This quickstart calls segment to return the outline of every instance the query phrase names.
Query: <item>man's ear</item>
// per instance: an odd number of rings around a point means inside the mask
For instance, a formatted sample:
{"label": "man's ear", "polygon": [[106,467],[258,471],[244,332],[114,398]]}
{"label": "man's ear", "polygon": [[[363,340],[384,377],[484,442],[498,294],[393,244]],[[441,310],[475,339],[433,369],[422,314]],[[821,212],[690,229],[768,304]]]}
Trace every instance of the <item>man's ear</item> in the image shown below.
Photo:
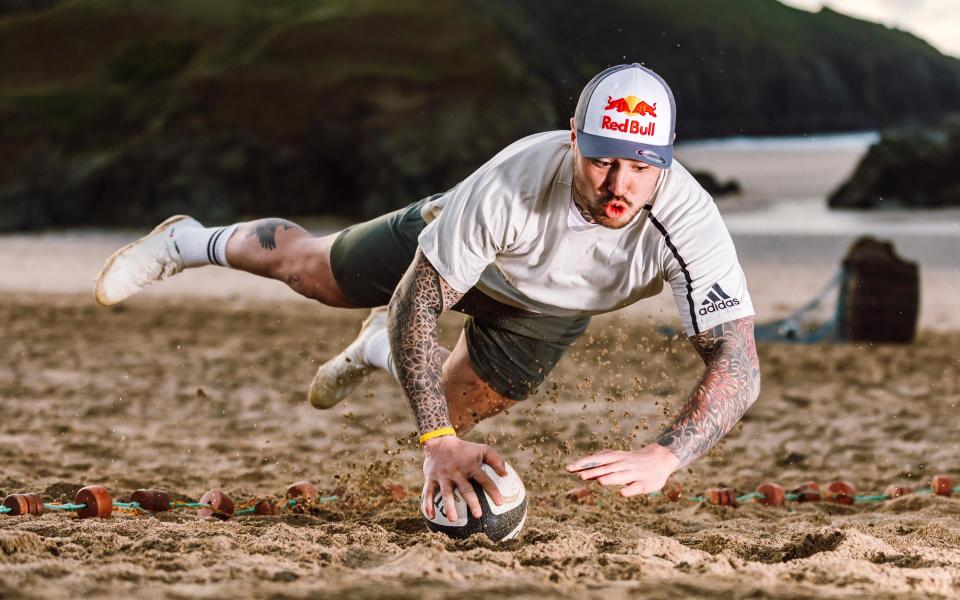
{"label": "man's ear", "polygon": [[573,116],[570,119],[570,132],[571,134],[570,139],[571,145],[576,144],[576,130]]}

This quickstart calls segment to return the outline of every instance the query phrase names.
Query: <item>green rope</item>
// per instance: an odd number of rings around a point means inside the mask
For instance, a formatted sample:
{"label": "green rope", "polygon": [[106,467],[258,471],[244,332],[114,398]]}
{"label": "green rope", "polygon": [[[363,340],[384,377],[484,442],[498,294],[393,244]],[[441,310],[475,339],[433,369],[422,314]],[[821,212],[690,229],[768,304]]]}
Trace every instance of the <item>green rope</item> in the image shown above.
{"label": "green rope", "polygon": [[[858,503],[881,502],[893,498],[886,494],[866,494],[855,496],[854,500]],[[86,504],[43,504],[46,509],[56,511],[74,511],[86,508]],[[171,508],[214,508],[206,503],[194,502],[179,502],[171,504]],[[113,507],[131,510],[146,510],[137,502],[113,502]],[[737,502],[741,503],[754,499],[766,498],[764,494],[757,492],[750,492],[737,497]],[[338,496],[318,497],[314,503],[325,504],[339,500]],[[255,507],[251,507],[235,512],[237,516],[255,514]],[[918,495],[928,495],[933,493],[932,488],[919,488],[912,493]],[[801,498],[802,494],[796,493],[787,493],[784,498],[789,501],[795,501]],[[687,500],[693,502],[703,502],[707,499],[703,496],[688,496]],[[290,499],[285,503],[284,508],[292,508],[298,505],[297,499]],[[12,512],[11,508],[4,506],[0,506],[0,514],[6,514]],[[952,495],[960,495],[960,485],[951,488]],[[662,491],[655,491],[648,496],[657,496],[662,495]]]}
{"label": "green rope", "polygon": [[859,503],[864,502],[879,502],[891,499],[892,497],[886,494],[880,494],[876,495],[858,495],[854,497],[855,502]]}
{"label": "green rope", "polygon": [[[885,494],[863,494],[854,497],[855,502],[859,503],[876,502],[880,502],[892,499],[892,496]],[[737,497],[738,504],[753,499],[766,498],[763,494],[756,492],[752,492]],[[803,495],[799,493],[787,493],[784,498],[789,501],[794,501],[799,500]],[[919,488],[912,493],[919,495],[928,495],[933,493],[932,488]],[[702,496],[692,496],[687,498],[690,501],[701,502],[706,499]],[[952,490],[953,494],[960,495],[960,486],[955,486]],[[653,492],[651,496],[660,494],[660,492]]]}
{"label": "green rope", "polygon": [[171,508],[213,508],[212,506],[206,503],[194,502],[176,502],[171,505]]}
{"label": "green rope", "polygon": [[53,510],[74,511],[82,509],[87,508],[87,504],[76,504],[69,503],[65,504],[44,504],[45,509]]}

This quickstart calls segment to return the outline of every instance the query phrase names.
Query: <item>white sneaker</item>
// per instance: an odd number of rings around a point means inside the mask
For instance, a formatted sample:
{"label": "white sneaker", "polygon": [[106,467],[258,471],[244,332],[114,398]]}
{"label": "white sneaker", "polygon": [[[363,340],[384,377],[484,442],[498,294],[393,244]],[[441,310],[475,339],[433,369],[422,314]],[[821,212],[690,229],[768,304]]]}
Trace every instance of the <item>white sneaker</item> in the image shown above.
{"label": "white sneaker", "polygon": [[96,280],[95,295],[96,302],[103,306],[110,306],[120,302],[156,282],[171,277],[184,269],[184,263],[173,239],[174,232],[177,228],[188,227],[203,227],[200,223],[191,217],[184,215],[178,215],[168,218],[147,235],[119,249],[107,260]]}
{"label": "white sneaker", "polygon": [[308,397],[311,405],[319,409],[328,409],[345,399],[374,368],[364,360],[364,342],[373,333],[387,327],[387,311],[386,307],[372,309],[370,314],[364,321],[357,337],[342,352],[319,367],[309,389]]}

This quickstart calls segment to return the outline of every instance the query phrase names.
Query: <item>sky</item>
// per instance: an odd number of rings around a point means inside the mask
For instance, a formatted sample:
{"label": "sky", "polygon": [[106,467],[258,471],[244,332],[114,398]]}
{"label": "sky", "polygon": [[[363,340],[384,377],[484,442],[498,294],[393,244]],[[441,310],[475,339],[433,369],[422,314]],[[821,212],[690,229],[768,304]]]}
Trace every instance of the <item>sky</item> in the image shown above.
{"label": "sky", "polygon": [[785,4],[798,8],[815,12],[825,5],[836,11],[855,17],[876,22],[910,32],[923,39],[945,54],[960,57],[960,0],[780,0]]}

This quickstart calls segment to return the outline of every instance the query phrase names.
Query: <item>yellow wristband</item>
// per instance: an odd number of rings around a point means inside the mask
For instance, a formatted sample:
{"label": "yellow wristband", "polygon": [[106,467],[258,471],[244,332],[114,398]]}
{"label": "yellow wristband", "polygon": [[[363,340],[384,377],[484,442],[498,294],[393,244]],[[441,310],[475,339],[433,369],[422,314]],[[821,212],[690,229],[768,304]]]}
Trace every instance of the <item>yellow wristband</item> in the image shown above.
{"label": "yellow wristband", "polygon": [[457,436],[456,431],[451,427],[444,427],[422,434],[419,438],[419,443],[422,444],[431,439],[444,436]]}

